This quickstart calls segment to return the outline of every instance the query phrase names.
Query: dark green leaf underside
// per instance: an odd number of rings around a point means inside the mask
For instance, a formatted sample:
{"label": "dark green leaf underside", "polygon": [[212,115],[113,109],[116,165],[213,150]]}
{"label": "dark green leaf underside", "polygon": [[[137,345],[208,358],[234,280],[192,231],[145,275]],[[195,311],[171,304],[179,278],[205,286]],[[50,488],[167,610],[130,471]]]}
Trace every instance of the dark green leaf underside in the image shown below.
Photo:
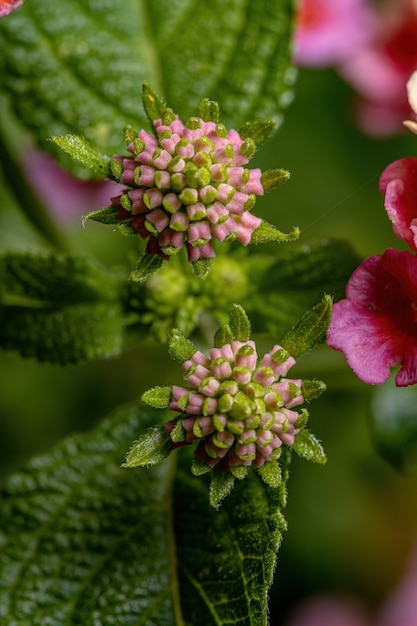
{"label": "dark green leaf underside", "polygon": [[[269,489],[254,472],[238,483],[217,512],[209,506],[208,480],[190,475],[187,451],[181,450],[153,469],[126,470],[120,467],[129,444],[161,417],[161,411],[132,405],[121,410],[91,433],[75,436],[58,445],[53,451],[30,462],[23,471],[10,477],[0,495],[0,623],[4,626],[65,626],[85,626],[118,624],[140,626],[220,625],[264,626],[267,622],[267,593],[271,582],[283,524],[279,510],[282,494],[279,489]],[[177,453],[183,467],[174,478],[175,460]]]}
{"label": "dark green leaf underside", "polygon": [[[272,580],[276,554],[281,539],[282,519],[279,511],[280,499],[278,490],[268,488],[254,472],[250,472],[242,481],[235,480],[235,487],[222,503],[219,511],[207,506],[208,488],[203,486],[204,478],[198,480],[182,472],[175,484],[177,547],[179,558],[179,579],[184,617],[187,625],[219,626],[237,624],[241,626],[267,626],[267,592]],[[187,527],[187,532],[177,532]]]}
{"label": "dark green leaf underside", "polygon": [[94,433],[74,437],[55,448],[52,453],[35,459],[20,473],[11,477],[3,490],[0,511],[2,548],[0,554],[0,623],[4,626],[64,626],[92,626],[98,623],[105,624],[141,625],[174,624],[170,583],[168,532],[169,486],[169,465],[165,464],[143,474],[127,471],[120,468],[126,448],[139,430],[156,420],[152,410],[130,407],[105,422]]}

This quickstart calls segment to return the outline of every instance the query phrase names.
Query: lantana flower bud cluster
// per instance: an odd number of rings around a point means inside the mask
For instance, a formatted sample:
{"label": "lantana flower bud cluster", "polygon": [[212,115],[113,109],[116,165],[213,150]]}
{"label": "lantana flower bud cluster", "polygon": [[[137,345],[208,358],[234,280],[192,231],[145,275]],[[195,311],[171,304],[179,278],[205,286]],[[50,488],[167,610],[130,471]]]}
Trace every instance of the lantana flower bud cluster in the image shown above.
{"label": "lantana flower bud cluster", "polygon": [[210,473],[210,504],[216,508],[233,488],[235,479],[242,480],[252,468],[270,488],[285,487],[285,478],[292,449],[304,458],[323,464],[326,458],[320,443],[306,427],[309,415],[302,404],[320,396],[326,387],[322,381],[287,378],[287,374],[295,363],[295,358],[288,353],[290,349],[298,356],[311,348],[325,333],[331,314],[331,298],[327,297],[300,320],[272,350],[259,359],[255,343],[250,338],[250,322],[241,305],[234,304],[227,323],[219,328],[214,337],[214,347],[206,354],[199,350],[177,329],[172,329],[168,347],[170,356],[182,364],[186,386],[152,387],[142,395],[142,400],[153,408],[174,410],[177,415],[164,424],[147,430],[133,443],[127,455],[124,467],[142,467],[160,463],[176,448],[195,445],[191,470],[195,477]]}
{"label": "lantana flower bud cluster", "polygon": [[301,232],[295,225],[289,233],[283,233],[277,228],[251,213],[257,197],[281,185],[289,179],[289,172],[283,169],[274,169],[263,172],[258,168],[252,169],[246,167],[258,147],[272,135],[276,127],[276,121],[270,119],[248,122],[239,130],[229,130],[221,123],[218,103],[205,98],[201,102],[197,115],[189,118],[185,123],[148,84],[144,82],[142,94],[143,105],[151,127],[151,133],[143,129],[137,132],[130,126],[126,127],[124,136],[129,156],[117,155],[110,157],[99,153],[81,137],[70,135],[50,138],[74,159],[121,185],[121,191],[111,199],[111,205],[84,215],[83,221],[90,219],[106,224],[116,224],[118,230],[124,234],[137,234],[148,243],[130,277],[133,281],[143,282],[167,260],[185,247],[194,275],[206,279],[211,269],[211,260],[215,255],[214,242],[236,241],[245,246],[250,243],[287,242],[296,240]]}
{"label": "lantana flower bud cluster", "polygon": [[251,213],[257,196],[263,195],[264,189],[261,180],[261,170],[244,168],[255,150],[254,142],[250,139],[243,140],[236,130],[228,130],[221,124],[192,116],[185,124],[170,109],[166,109],[161,118],[153,121],[156,137],[142,129],[137,136],[128,135],[128,150],[132,156],[127,157],[115,156],[112,169],[117,181],[127,186],[124,192],[112,199],[121,220],[130,219],[130,226],[138,231],[141,237],[148,240],[146,252],[167,258],[186,246],[189,261],[214,257],[213,239],[220,241],[236,239],[245,246],[251,241],[252,233],[260,224],[262,220]]}
{"label": "lantana flower bud cluster", "polygon": [[[182,414],[180,418],[165,425],[174,443],[191,443],[199,439],[194,455],[211,467],[226,471],[235,466],[253,466],[259,469],[265,462],[278,459],[282,443],[291,446],[300,429],[296,426],[300,415],[294,408],[305,402],[300,388],[303,381],[284,378],[295,362],[281,346],[277,345],[259,361],[254,341],[233,341],[218,348],[211,348],[209,358],[199,351],[182,364],[189,387],[173,386],[169,408]],[[306,415],[301,413],[302,423]]]}

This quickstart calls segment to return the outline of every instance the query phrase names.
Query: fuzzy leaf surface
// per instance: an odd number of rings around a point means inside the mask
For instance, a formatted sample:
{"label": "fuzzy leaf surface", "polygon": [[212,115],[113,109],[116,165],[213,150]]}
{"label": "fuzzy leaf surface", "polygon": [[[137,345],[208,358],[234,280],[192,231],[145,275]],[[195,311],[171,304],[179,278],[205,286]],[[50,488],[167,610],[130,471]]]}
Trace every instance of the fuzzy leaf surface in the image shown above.
{"label": "fuzzy leaf surface", "polygon": [[27,253],[7,253],[0,258],[0,346],[5,349],[19,351],[22,356],[36,357],[40,360],[59,364],[75,363],[91,359],[115,356],[120,352],[122,345],[123,324],[120,285],[115,278],[91,264],[85,258],[53,254],[46,256]]}
{"label": "fuzzy leaf surface", "polygon": [[135,128],[149,126],[141,102],[142,83],[147,80],[177,113],[186,117],[197,112],[200,101],[204,96],[220,102],[223,123],[239,127],[254,117],[279,117],[289,99],[294,75],[290,67],[290,45],[293,15],[293,0],[237,0],[202,3],[197,0],[163,0],[156,2],[113,0],[61,0],[57,3],[32,0],[0,23],[0,86],[11,98],[11,108],[44,148],[53,149],[43,142],[53,135],[82,135],[97,150],[110,155],[125,150],[122,130],[128,123]]}
{"label": "fuzzy leaf surface", "polygon": [[[71,437],[47,454],[34,459],[20,472],[10,477],[1,491],[0,522],[0,623],[4,626],[65,626],[84,626],[120,624],[127,626],[180,626],[200,624],[215,626],[237,623],[247,626],[262,626],[267,624],[267,594],[271,582],[283,525],[280,509],[281,498],[279,490],[269,489],[253,471],[239,483],[216,512],[209,504],[209,479],[191,476],[187,452],[183,449],[152,469],[127,470],[120,467],[130,443],[160,419],[161,411],[133,404],[119,411],[91,432]],[[175,470],[176,455],[185,465]]]}
{"label": "fuzzy leaf surface", "polygon": [[169,480],[169,467],[162,465],[140,475],[120,468],[126,447],[141,426],[149,425],[155,418],[152,410],[130,407],[105,422],[94,432],[70,438],[45,456],[36,458],[19,473],[9,479],[2,491],[0,514],[0,526],[2,533],[2,548],[0,554],[0,623],[4,626],[44,625],[59,626],[66,624],[89,626],[99,623],[132,625],[141,624],[175,624],[172,607],[167,520]]}

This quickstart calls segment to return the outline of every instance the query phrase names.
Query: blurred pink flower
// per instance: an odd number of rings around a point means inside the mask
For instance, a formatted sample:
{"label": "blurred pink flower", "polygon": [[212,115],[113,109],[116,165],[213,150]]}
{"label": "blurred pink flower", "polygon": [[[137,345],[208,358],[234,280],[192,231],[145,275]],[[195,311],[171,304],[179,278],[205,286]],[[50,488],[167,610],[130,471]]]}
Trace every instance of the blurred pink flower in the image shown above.
{"label": "blurred pink flower", "polygon": [[287,626],[370,626],[371,622],[368,619],[365,609],[357,602],[349,598],[326,595],[321,595],[308,600],[295,611]]}
{"label": "blurred pink flower", "polygon": [[378,9],[376,16],[378,26],[373,31],[372,36],[364,41],[365,45],[353,47],[351,53],[338,68],[340,73],[354,88],[358,92],[357,119],[361,128],[370,134],[384,136],[399,132],[403,119],[409,116],[410,109],[407,99],[405,86],[410,75],[417,67],[417,3],[413,0],[391,0]]}
{"label": "blurred pink flower", "polygon": [[62,224],[76,222],[83,215],[89,212],[111,204],[111,197],[120,191],[121,187],[112,181],[106,180],[82,180],[75,178],[58,166],[56,162],[50,155],[34,149],[25,150],[23,166],[26,177],[52,217]]}
{"label": "blurred pink flower", "polygon": [[0,17],[3,17],[15,10],[23,4],[23,0],[0,0]]}
{"label": "blurred pink flower", "polygon": [[417,547],[415,547],[408,562],[405,574],[389,597],[387,601],[381,609],[376,622],[376,626],[417,626]]}
{"label": "blurred pink flower", "polygon": [[396,385],[400,387],[417,383],[417,257],[407,251],[400,252],[394,249],[388,249],[384,254],[373,256],[365,260],[355,271],[349,281],[346,290],[346,298],[334,304],[332,320],[328,331],[327,342],[331,347],[344,353],[348,364],[362,381],[368,384],[381,384],[391,376],[390,368],[402,365],[395,379]]}
{"label": "blurred pink flower", "polygon": [[325,594],[308,599],[294,611],[286,626],[417,626],[417,547],[412,552],[404,574],[402,578],[383,604],[375,616],[371,619],[369,612],[364,606],[357,601],[347,597]]}
{"label": "blurred pink flower", "polygon": [[372,36],[374,28],[374,21],[367,0],[299,0],[296,23],[294,60],[296,64],[303,66],[322,66],[337,65],[352,55],[352,50],[365,44]]}

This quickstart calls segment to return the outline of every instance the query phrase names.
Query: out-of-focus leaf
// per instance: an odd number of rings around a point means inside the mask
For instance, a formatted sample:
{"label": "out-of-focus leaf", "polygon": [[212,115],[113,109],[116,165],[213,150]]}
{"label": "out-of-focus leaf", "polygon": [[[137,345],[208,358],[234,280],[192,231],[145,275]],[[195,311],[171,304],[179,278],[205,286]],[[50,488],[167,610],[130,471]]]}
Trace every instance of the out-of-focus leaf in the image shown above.
{"label": "out-of-focus leaf", "polygon": [[378,450],[385,459],[398,470],[417,473],[417,390],[414,386],[397,388],[393,380],[389,380],[385,385],[376,389],[372,401],[371,424],[374,441]]}
{"label": "out-of-focus leaf", "polygon": [[304,313],[323,298],[325,292],[338,300],[344,297],[345,287],[352,273],[361,261],[349,243],[337,240],[324,240],[309,244],[292,244],[288,246],[279,247],[274,256],[252,255],[243,261],[250,282],[253,286],[253,292],[242,302],[251,320],[254,332],[265,331],[281,337],[291,328]]}
{"label": "out-of-focus leaf", "polygon": [[331,319],[332,309],[332,300],[330,296],[325,295],[322,301],[304,314],[296,325],[287,332],[281,343],[284,348],[293,356],[296,358],[308,352],[324,339]]}
{"label": "out-of-focus leaf", "polygon": [[84,258],[51,254],[47,256],[21,253],[9,253],[0,258],[0,347],[19,351],[22,356],[33,356],[43,361],[64,364],[118,355],[122,347],[123,321],[120,282],[110,274],[94,266]]}
{"label": "out-of-focus leaf", "polygon": [[71,158],[88,168],[92,169],[95,173],[103,177],[107,177],[110,172],[110,159],[94,150],[83,138],[75,135],[58,136],[51,137],[51,140],[65,152],[69,154]]}

